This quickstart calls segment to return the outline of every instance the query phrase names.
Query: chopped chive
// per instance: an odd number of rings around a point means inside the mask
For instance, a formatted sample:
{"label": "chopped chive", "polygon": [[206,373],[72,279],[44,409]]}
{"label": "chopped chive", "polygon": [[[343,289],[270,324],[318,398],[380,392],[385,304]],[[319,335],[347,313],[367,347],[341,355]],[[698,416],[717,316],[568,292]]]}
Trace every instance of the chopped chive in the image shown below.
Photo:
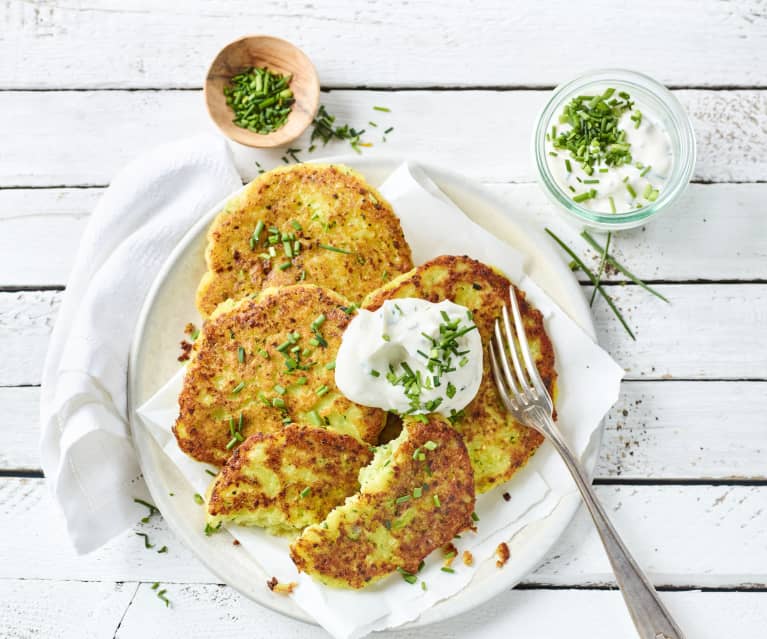
{"label": "chopped chive", "polygon": [[329,392],[329,389],[327,385],[322,385],[322,386],[315,390],[315,394],[319,397],[323,396]]}
{"label": "chopped chive", "polygon": [[262,230],[263,232],[264,226],[265,226],[263,221],[262,220],[258,220],[254,231],[252,235],[256,242],[259,241]]}
{"label": "chopped chive", "polygon": [[302,376],[298,378],[294,381],[295,386],[296,385],[305,385],[307,382],[307,378],[304,376]]}
{"label": "chopped chive", "polygon": [[[609,248],[612,233],[608,231],[605,247],[601,255],[598,271],[596,277],[597,281],[601,286],[601,278],[604,272],[606,262],[606,258]],[[595,286],[592,293],[589,303],[592,307],[594,302],[598,288]]]}
{"label": "chopped chive", "polygon": [[449,567],[443,566],[442,568],[441,566],[441,571],[452,574],[456,573],[455,572],[455,570]]}
{"label": "chopped chive", "polygon": [[413,489],[413,498],[420,498],[422,495],[422,489],[421,487],[417,487]]}
{"label": "chopped chive", "polygon": [[269,358],[269,354],[265,349],[261,349],[258,351],[261,356],[267,359]]}
{"label": "chopped chive", "polygon": [[653,192],[653,186],[649,183],[648,183],[645,188],[644,193],[643,191],[643,196],[645,199],[649,199]]}
{"label": "chopped chive", "polygon": [[285,408],[286,405],[283,399],[279,397],[277,397],[272,399],[271,403],[273,407],[280,408]]}
{"label": "chopped chive", "polygon": [[640,177],[644,177],[651,169],[651,167],[652,166],[648,165],[641,171],[640,176]]}
{"label": "chopped chive", "polygon": [[165,545],[164,545],[157,551],[158,553],[159,554],[163,554],[168,552],[168,547]]}
{"label": "chopped chive", "polygon": [[322,421],[320,416],[319,413],[315,410],[313,410],[308,413],[308,416],[310,420],[314,425],[318,427],[322,425]]}
{"label": "chopped chive", "polygon": [[572,172],[572,167],[571,163],[569,159],[566,159],[565,161],[565,165],[568,172]]}
{"label": "chopped chive", "polygon": [[380,373],[378,370],[372,369],[370,372],[370,374],[374,377],[380,377]]}
{"label": "chopped chive", "polygon": [[149,537],[147,533],[139,532],[135,532],[136,535],[142,537],[144,540],[144,545],[146,549],[150,549],[154,547],[154,544],[150,544]]}
{"label": "chopped chive", "polygon": [[612,214],[616,213],[617,210],[615,205],[614,198],[611,196],[609,196],[608,199],[610,204],[611,210]]}
{"label": "chopped chive", "polygon": [[[670,303],[669,299],[648,285],[624,267],[611,255],[605,251],[606,255],[606,261],[627,277],[634,283],[653,295],[666,302]],[[581,235],[592,247],[593,249],[601,252],[604,250],[587,231],[583,231]]]}
{"label": "chopped chive", "polygon": [[352,251],[332,246],[332,245],[321,244],[317,245],[321,248],[332,251],[344,254],[352,254]]}
{"label": "chopped chive", "polygon": [[324,323],[326,319],[326,314],[322,313],[311,323],[311,327],[314,331],[315,330],[320,327]]}
{"label": "chopped chive", "polygon": [[472,512],[471,515],[472,520],[476,522],[480,521],[480,519],[476,512]]}
{"label": "chopped chive", "polygon": [[167,597],[166,594],[167,590],[166,589],[162,589],[157,592],[157,598],[161,599],[165,604],[167,608],[168,607],[170,606],[170,601]]}
{"label": "chopped chive", "polygon": [[374,106],[373,109],[378,111],[385,112],[390,112],[391,110],[390,108],[381,106]]}
{"label": "chopped chive", "polygon": [[201,495],[197,493],[195,493],[193,497],[195,502],[199,505],[201,505],[205,502],[204,501]]}
{"label": "chopped chive", "polygon": [[280,395],[284,395],[286,391],[286,389],[282,386],[278,384],[273,385],[273,390]]}
{"label": "chopped chive", "polygon": [[593,198],[596,196],[596,192],[593,188],[591,190],[581,193],[573,197],[573,201],[580,203]]}
{"label": "chopped chive", "polygon": [[239,363],[244,363],[245,357],[245,349],[241,346],[239,346],[238,349],[237,354],[237,358]]}
{"label": "chopped chive", "polygon": [[428,440],[424,445],[423,447],[430,451],[431,451],[435,450],[438,446],[438,444],[431,440]]}
{"label": "chopped chive", "polygon": [[437,494],[434,494],[433,497],[433,502],[435,506],[435,507],[440,508],[441,506],[441,504],[439,498]]}
{"label": "chopped chive", "polygon": [[417,576],[404,570],[403,568],[397,566],[397,571],[402,575],[403,580],[410,584],[414,584],[418,581]]}
{"label": "chopped chive", "polygon": [[395,499],[395,503],[398,504],[404,503],[410,500],[412,496],[408,495],[404,495]]}
{"label": "chopped chive", "polygon": [[142,518],[141,521],[143,523],[148,523],[153,515],[160,512],[158,508],[152,504],[143,500],[138,498],[134,498],[133,501],[138,504],[144,506],[149,509],[148,515]]}
{"label": "chopped chive", "polygon": [[635,190],[631,184],[627,183],[626,184],[626,188],[629,193],[632,197],[632,198],[636,198],[637,195]]}
{"label": "chopped chive", "polygon": [[421,583],[421,587],[423,591],[427,591],[427,586],[426,582],[422,580]]}
{"label": "chopped chive", "polygon": [[[546,233],[564,250],[577,265],[589,278],[593,285],[597,286],[596,278],[589,268],[583,262],[568,246],[549,229],[545,228]],[[619,321],[632,339],[636,341],[636,338],[620,312],[615,305],[611,297],[604,291],[603,287],[598,286],[600,293]]]}
{"label": "chopped chive", "polygon": [[217,474],[209,469],[205,469],[205,472],[211,476],[216,477],[217,475]]}
{"label": "chopped chive", "polygon": [[238,394],[245,387],[245,383],[246,382],[242,381],[240,383],[235,386],[232,390],[232,394]]}
{"label": "chopped chive", "polygon": [[384,131],[384,134],[388,134],[395,129],[394,128],[393,126],[388,128]]}
{"label": "chopped chive", "polygon": [[336,363],[337,362],[333,361],[326,364],[325,367],[328,370],[334,370],[336,367]]}
{"label": "chopped chive", "polygon": [[300,493],[300,497],[303,498],[304,498],[309,495],[311,491],[311,487],[310,486],[306,486]]}
{"label": "chopped chive", "polygon": [[292,265],[292,262],[288,261],[279,265],[279,269],[284,271]]}

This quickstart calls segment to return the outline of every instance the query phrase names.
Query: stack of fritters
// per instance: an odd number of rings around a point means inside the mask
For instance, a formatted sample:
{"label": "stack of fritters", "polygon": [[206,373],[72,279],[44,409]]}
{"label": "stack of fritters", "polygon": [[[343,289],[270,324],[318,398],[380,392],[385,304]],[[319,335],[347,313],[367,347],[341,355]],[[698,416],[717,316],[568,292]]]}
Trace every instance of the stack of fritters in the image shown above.
{"label": "stack of fritters", "polygon": [[389,298],[416,297],[436,302],[447,299],[470,308],[486,349],[494,322],[512,290],[516,291],[536,361],[550,392],[555,385],[554,355],[540,315],[500,272],[467,257],[442,256],[414,269],[401,227],[389,204],[355,172],[343,166],[305,164],[275,170],[261,176],[225,206],[210,228],[206,253],[207,268],[196,297],[205,323],[195,343],[179,399],[180,413],[174,429],[180,447],[193,458],[223,467],[208,491],[208,521],[214,528],[223,522],[263,527],[275,534],[299,534],[290,547],[296,567],[329,585],[359,589],[396,570],[413,574],[425,556],[471,524],[474,496],[511,477],[541,442],[539,435],[513,421],[501,405],[491,378],[486,352],[481,389],[464,411],[448,420],[436,414],[401,420],[380,410],[357,405],[341,394],[335,384],[334,363],[344,330],[353,317],[356,302],[373,311]]}

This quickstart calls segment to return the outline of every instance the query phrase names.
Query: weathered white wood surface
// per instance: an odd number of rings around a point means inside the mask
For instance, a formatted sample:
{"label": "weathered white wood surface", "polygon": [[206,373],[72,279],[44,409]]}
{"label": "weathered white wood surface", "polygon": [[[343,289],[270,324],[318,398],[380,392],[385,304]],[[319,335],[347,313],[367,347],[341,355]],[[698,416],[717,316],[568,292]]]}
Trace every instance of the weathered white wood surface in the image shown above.
{"label": "weathered white wood surface", "polygon": [[[394,632],[383,635],[392,639],[461,639],[478,636],[494,639],[511,636],[537,639],[582,636],[592,639],[627,639],[633,637],[633,630],[619,593],[614,591],[540,590],[536,591],[509,591],[468,614],[428,627]],[[116,635],[117,639],[164,639],[169,636],[181,636],[191,639],[208,638],[207,628],[216,628],[217,635],[245,639],[278,636],[282,639],[318,639],[328,637],[319,628],[280,619],[229,590],[214,586],[167,586],[169,596],[173,598],[173,611],[157,610],[159,602],[149,584],[142,584]],[[767,593],[669,592],[660,595],[690,637],[697,639],[719,639],[726,637],[759,638],[758,630],[767,622]]]}
{"label": "weathered white wood surface", "polygon": [[[637,342],[632,341],[601,299],[595,303],[593,310],[600,342],[626,370],[626,379],[767,379],[767,333],[763,329],[767,305],[767,284],[700,284],[696,285],[660,285],[655,287],[673,301],[665,304],[633,285],[608,287],[609,292],[637,335]],[[0,292],[0,382],[0,386],[39,384],[44,356],[49,336],[62,295],[61,291]]]}
{"label": "weathered white wood surface", "polygon": [[[149,583],[70,582],[64,581],[0,580],[0,635],[20,639],[55,637],[59,639],[99,639],[106,637],[120,639],[165,639],[170,638],[207,639],[212,636],[245,639],[276,637],[283,639],[324,639],[328,636],[318,627],[287,619],[248,600],[229,588],[212,584],[163,584],[172,607],[166,608]],[[425,628],[398,631],[387,635],[393,639],[462,639],[467,636],[506,637],[511,630],[527,639],[547,639],[560,636],[563,622],[570,628],[570,637],[582,627],[591,639],[614,639],[634,636],[619,594],[615,591],[539,590],[506,592],[471,613]],[[767,593],[685,592],[664,592],[661,597],[692,638],[699,639],[720,639],[724,637],[755,639],[761,635],[753,631],[767,625]]]}
{"label": "weathered white wood surface", "polygon": [[[612,240],[613,251],[620,262],[629,266],[636,275],[646,280],[682,281],[697,280],[767,280],[767,183],[748,183],[744,184],[692,184],[678,207],[645,227],[623,233]],[[0,287],[33,287],[43,285],[65,285],[88,216],[104,190],[100,188],[35,188],[0,190]],[[491,184],[485,186],[505,202],[510,215],[530,214],[540,226],[549,226],[583,255],[589,255],[595,263],[597,257],[571,227],[551,215],[551,205],[537,184]],[[608,272],[605,279],[618,280],[624,276]],[[588,281],[585,275],[577,274],[582,281]]]}
{"label": "weathered white wood surface", "polygon": [[[625,480],[762,480],[767,479],[767,444],[763,417],[767,414],[767,382],[674,382],[656,381],[651,382],[626,382],[617,403],[607,416],[595,477],[602,480],[618,478]],[[35,470],[39,468],[38,440],[39,436],[38,400],[40,388],[30,387],[0,388],[0,469]]]}
{"label": "weathered white wood surface", "polygon": [[0,585],[0,637],[7,639],[33,639],[54,637],[62,639],[101,639],[112,636],[137,589],[137,584],[102,581],[89,582],[34,580],[1,580]]}
{"label": "weathered white wood surface", "polygon": [[[767,524],[767,486],[623,486],[598,486],[596,490],[619,531],[656,584],[677,587],[703,586],[720,588],[767,587],[767,548],[762,534]],[[0,533],[7,558],[0,565],[0,579],[26,578],[64,580],[129,580],[181,582],[213,582],[217,581],[172,534],[158,517],[135,529],[148,533],[155,548],[145,550],[143,539],[129,531],[87,557],[78,557],[71,550],[63,531],[61,519],[52,508],[50,497],[42,479],[8,479],[0,481]],[[614,578],[595,531],[585,511],[580,511],[572,525],[550,552],[543,564],[525,579],[523,583],[561,586],[614,584]],[[168,553],[158,555],[156,551],[164,545],[169,547]],[[176,496],[180,499],[192,499],[192,493]]]}
{"label": "weathered white wood surface", "polygon": [[12,0],[4,6],[5,37],[0,42],[0,59],[5,59],[0,76],[1,87],[200,87],[208,62],[225,43],[246,32],[267,33],[285,37],[302,47],[315,63],[325,86],[474,86],[481,85],[526,86],[552,85],[589,69],[609,65],[641,69],[668,84],[688,86],[735,85],[766,86],[767,51],[763,45],[767,30],[763,3],[755,0],[722,3],[711,0],[657,0],[618,7],[609,0],[599,0],[586,7],[564,0],[540,3],[475,2],[468,6],[459,0],[439,3],[419,1],[400,5],[367,0],[351,3],[341,0],[297,4],[272,0],[253,3],[247,0],[158,4],[149,0],[80,3],[63,0],[42,4]]}
{"label": "weathered white wood surface", "polygon": [[[536,184],[529,156],[529,130],[552,85],[605,63],[639,69],[672,86],[693,120],[699,147],[695,181],[678,207],[649,226],[614,237],[615,255],[642,278],[656,280],[674,303],[668,307],[631,286],[608,286],[640,339],[631,343],[601,301],[594,309],[600,341],[628,371],[621,398],[608,416],[597,472],[598,490],[630,546],[658,584],[684,589],[708,587],[732,592],[668,592],[663,595],[690,637],[763,637],[767,618],[766,474],[767,460],[767,216],[767,12],[761,0],[643,2],[629,6],[598,0],[587,8],[573,2],[413,2],[397,5],[375,1],[287,3],[280,0],[195,2],[10,0],[0,8],[0,346],[0,471],[7,475],[37,469],[37,404],[42,361],[62,293],[51,289],[65,285],[87,217],[115,172],[138,154],[164,141],[212,130],[199,90],[207,63],[222,44],[249,30],[282,35],[302,46],[317,65],[325,88],[321,101],[343,121],[368,129],[366,155],[401,155],[449,167],[484,182],[516,211],[530,212],[537,224],[550,226],[582,255],[595,259],[574,230],[557,218]],[[157,547],[168,544],[167,555],[147,550],[131,531],[86,558],[75,557],[65,537],[62,521],[41,479],[0,476],[0,637],[322,637],[325,633],[267,611],[219,584],[157,518],[146,527]],[[534,639],[631,637],[633,632],[617,592],[589,589],[613,583],[609,567],[584,512],[527,582],[528,590],[507,592],[474,612],[424,630],[391,634],[395,637],[492,639],[512,633]],[[234,148],[243,177],[253,178],[257,167],[281,164],[281,153]],[[166,609],[149,586],[156,580],[166,583],[174,607]],[[347,144],[335,143],[321,154],[349,153]],[[372,110],[375,103],[391,107],[390,115]],[[384,145],[380,131],[395,126]],[[293,146],[307,148],[305,136]]]}
{"label": "weathered white wood surface", "polygon": [[[30,92],[0,91],[0,139],[4,140],[0,160],[0,186],[80,186],[108,184],[115,172],[139,153],[160,143],[214,129],[205,112],[201,91],[102,91]],[[437,91],[331,91],[320,98],[340,120],[369,130],[365,138],[375,145],[372,150],[448,165],[467,175],[491,182],[533,181],[534,177],[529,142],[537,113],[551,93],[547,91],[470,91],[451,92]],[[767,173],[767,91],[742,90],[736,91],[684,90],[676,92],[693,121],[699,145],[695,179],[715,182],[764,180]],[[257,151],[238,146],[236,156],[242,174],[251,179],[257,172],[255,159],[266,165],[278,163],[285,151]],[[334,143],[326,151],[349,153],[349,144]],[[294,143],[294,147],[308,149],[307,133]],[[391,125],[396,127],[382,144],[382,129]],[[374,104],[391,108],[391,114],[372,110]],[[380,124],[376,130],[366,125],[370,119]]]}

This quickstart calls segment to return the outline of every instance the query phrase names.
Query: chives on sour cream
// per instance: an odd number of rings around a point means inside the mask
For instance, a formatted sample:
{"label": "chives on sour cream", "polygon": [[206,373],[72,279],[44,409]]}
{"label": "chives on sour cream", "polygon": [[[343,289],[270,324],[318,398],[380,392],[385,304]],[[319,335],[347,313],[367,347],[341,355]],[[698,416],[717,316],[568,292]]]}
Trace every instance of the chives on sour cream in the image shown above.
{"label": "chives on sour cream", "polygon": [[464,307],[446,300],[438,303],[412,298],[388,300],[376,311],[360,310],[344,332],[336,360],[335,379],[338,388],[346,397],[359,404],[377,407],[404,415],[414,415],[435,412],[448,417],[454,416],[472,400],[478,391],[482,375],[482,343],[470,311]]}
{"label": "chives on sour cream", "polygon": [[556,122],[552,123],[546,136],[547,163],[560,188],[581,206],[600,213],[623,213],[641,208],[657,200],[665,185],[672,166],[671,142],[667,129],[644,108],[640,108],[627,92],[608,88],[599,95],[577,95],[565,105]]}

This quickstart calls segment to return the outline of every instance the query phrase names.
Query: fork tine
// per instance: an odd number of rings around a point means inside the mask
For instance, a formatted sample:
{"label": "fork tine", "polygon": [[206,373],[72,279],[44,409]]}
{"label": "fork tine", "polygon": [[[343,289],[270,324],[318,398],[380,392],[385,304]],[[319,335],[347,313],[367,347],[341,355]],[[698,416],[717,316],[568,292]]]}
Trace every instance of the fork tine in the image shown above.
{"label": "fork tine", "polygon": [[517,331],[517,336],[527,372],[539,396],[547,401],[551,406],[552,402],[547,390],[541,378],[537,367],[532,359],[524,327],[514,289],[511,286],[510,293],[510,297],[514,321]]}
{"label": "fork tine", "polygon": [[[532,385],[523,372],[517,351],[516,344],[514,339],[515,333],[512,329],[507,308],[504,304],[502,308],[502,315],[505,328],[508,347],[517,376],[523,393],[529,389]],[[519,333],[518,326],[516,333]]]}
{"label": "fork tine", "polygon": [[496,352],[496,348],[494,343],[491,339],[489,346],[491,366],[496,383],[496,388],[501,396],[502,401],[506,406],[507,410],[519,410],[518,402],[516,400],[516,393],[514,393],[514,397],[510,397],[507,387],[504,383],[504,377],[501,372],[501,368],[498,362],[498,356]]}
{"label": "fork tine", "polygon": [[[519,397],[522,392],[512,372],[508,362],[508,359],[505,355],[505,347],[498,320],[496,320],[494,328],[495,336],[495,343],[491,343],[495,348],[493,355],[500,363],[504,374],[503,378],[515,397]],[[501,379],[499,376],[497,379]]]}

